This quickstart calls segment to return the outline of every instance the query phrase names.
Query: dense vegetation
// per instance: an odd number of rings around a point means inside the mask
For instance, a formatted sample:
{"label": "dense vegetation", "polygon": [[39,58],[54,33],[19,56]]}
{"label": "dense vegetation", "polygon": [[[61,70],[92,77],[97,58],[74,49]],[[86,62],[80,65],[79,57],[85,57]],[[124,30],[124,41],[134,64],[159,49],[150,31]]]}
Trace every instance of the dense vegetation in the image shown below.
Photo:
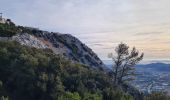
{"label": "dense vegetation", "polygon": [[16,34],[20,31],[19,28],[16,27],[14,23],[13,25],[12,22],[9,24],[5,23],[7,24],[1,24],[0,22],[0,36],[3,37],[10,37]]}
{"label": "dense vegetation", "polygon": [[0,81],[0,91],[1,99],[5,100],[63,100],[77,100],[103,100],[101,99],[108,100],[133,100],[133,97],[127,93],[125,93],[112,84],[111,80],[105,73],[101,71],[97,71],[87,66],[82,65],[66,60],[58,55],[54,55],[50,50],[41,50],[24,46],[22,46],[18,43],[14,42],[0,42]]}
{"label": "dense vegetation", "polygon": [[0,37],[10,37],[15,35],[19,33],[24,33],[33,34],[37,32],[41,32],[41,30],[37,30],[33,28],[32,29],[28,27],[18,26],[13,23],[13,21],[12,23],[10,19],[8,19],[8,23],[2,24],[4,23],[0,23]]}

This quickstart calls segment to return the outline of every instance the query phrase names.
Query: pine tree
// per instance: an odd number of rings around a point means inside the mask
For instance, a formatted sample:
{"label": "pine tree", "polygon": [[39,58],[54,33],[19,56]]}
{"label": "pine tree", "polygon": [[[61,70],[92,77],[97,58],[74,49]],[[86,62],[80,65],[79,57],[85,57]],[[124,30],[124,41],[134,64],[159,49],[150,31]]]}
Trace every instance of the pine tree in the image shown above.
{"label": "pine tree", "polygon": [[111,52],[108,57],[111,58],[112,58],[113,62],[112,71],[111,70],[110,74],[113,75],[115,85],[116,84],[117,84],[132,80],[133,80],[135,75],[136,75],[135,72],[135,65],[140,62],[143,58],[144,54],[139,54],[138,49],[137,51],[135,47],[134,46],[132,50],[129,50],[129,46],[125,45],[127,44],[121,43],[116,47],[115,52],[116,52],[116,56],[114,56]]}

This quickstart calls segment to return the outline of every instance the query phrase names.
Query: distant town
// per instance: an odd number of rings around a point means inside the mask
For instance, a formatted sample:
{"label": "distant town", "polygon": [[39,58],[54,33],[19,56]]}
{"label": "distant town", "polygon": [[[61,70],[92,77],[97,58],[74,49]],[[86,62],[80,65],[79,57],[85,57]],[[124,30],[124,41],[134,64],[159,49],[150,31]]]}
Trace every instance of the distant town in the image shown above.
{"label": "distant town", "polygon": [[[166,92],[169,94],[170,94],[170,64],[160,63],[150,63],[152,64],[137,65],[136,69],[136,73],[138,74],[136,78],[132,83],[131,81],[132,86],[136,86],[134,87],[136,88],[142,92],[148,94],[148,93],[161,91]],[[110,61],[105,62],[105,63],[110,69],[111,67],[112,66]]]}
{"label": "distant town", "polygon": [[146,68],[145,66],[145,68],[139,67],[141,68],[137,68],[137,73],[139,74],[134,82],[132,82],[133,85],[142,92],[147,93],[151,93],[153,91],[164,91],[169,93],[170,95],[170,75],[169,71],[163,71],[155,70],[154,65],[152,69],[151,67]]}

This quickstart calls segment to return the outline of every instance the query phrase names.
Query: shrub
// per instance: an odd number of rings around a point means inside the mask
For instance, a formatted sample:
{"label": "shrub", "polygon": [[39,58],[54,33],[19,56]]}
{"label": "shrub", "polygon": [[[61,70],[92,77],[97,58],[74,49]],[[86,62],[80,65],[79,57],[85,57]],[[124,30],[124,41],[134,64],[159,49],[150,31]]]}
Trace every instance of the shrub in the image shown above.
{"label": "shrub", "polygon": [[77,92],[72,93],[70,92],[66,92],[66,93],[58,98],[58,100],[81,100],[81,98]]}

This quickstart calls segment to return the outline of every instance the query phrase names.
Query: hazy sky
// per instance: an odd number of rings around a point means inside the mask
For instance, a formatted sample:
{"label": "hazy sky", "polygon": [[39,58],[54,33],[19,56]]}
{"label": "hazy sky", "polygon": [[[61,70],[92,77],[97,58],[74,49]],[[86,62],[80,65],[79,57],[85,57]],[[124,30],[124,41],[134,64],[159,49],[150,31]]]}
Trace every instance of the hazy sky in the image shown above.
{"label": "hazy sky", "polygon": [[115,46],[122,41],[132,46],[136,46],[139,50],[145,52],[145,60],[153,59],[164,60],[170,60],[170,0],[0,0],[0,12],[3,12],[5,17],[12,19],[16,24],[21,25],[37,27],[41,29],[58,32],[69,33],[77,37],[91,48],[98,54],[101,59],[107,59],[107,53],[112,52]]}

